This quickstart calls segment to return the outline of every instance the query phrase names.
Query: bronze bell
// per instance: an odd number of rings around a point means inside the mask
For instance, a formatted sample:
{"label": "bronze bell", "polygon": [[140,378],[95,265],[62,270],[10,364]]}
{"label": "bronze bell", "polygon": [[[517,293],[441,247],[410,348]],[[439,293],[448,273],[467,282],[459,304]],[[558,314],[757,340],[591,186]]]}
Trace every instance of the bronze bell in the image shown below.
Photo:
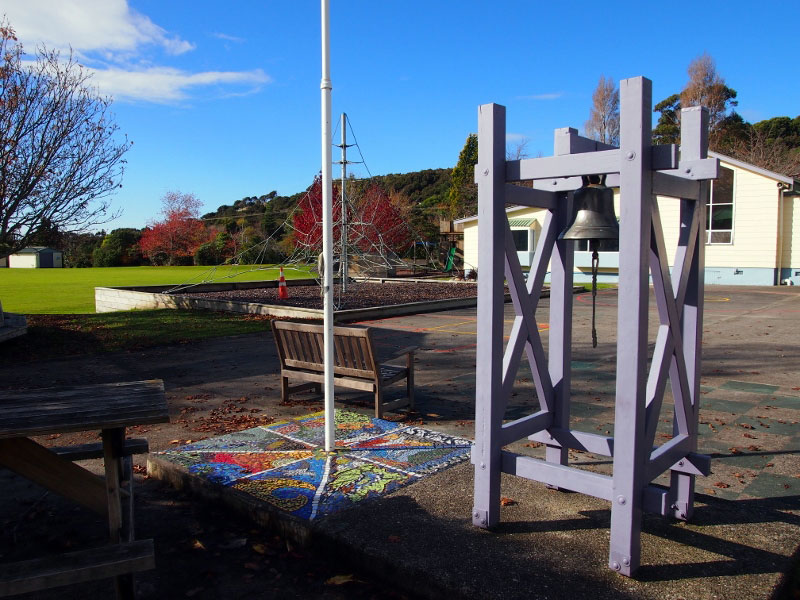
{"label": "bronze bell", "polygon": [[615,215],[613,190],[605,186],[605,175],[583,176],[583,186],[574,192],[573,201],[573,210],[574,216],[569,226],[559,235],[559,239],[570,240],[598,240],[619,239],[619,225]]}
{"label": "bronze bell", "polygon": [[573,197],[573,207],[574,217],[570,225],[559,235],[559,239],[568,240],[589,240],[589,249],[592,253],[592,346],[597,347],[596,318],[597,279],[599,267],[599,240],[619,240],[619,227],[614,210],[613,190],[605,186],[606,175],[587,175],[582,177],[582,187],[575,191]]}

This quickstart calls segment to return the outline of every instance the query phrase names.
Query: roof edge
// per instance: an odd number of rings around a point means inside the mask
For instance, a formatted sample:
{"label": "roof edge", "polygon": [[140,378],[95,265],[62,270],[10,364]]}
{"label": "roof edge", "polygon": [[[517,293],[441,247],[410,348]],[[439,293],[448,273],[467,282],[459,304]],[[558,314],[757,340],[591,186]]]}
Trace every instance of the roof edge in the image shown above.
{"label": "roof edge", "polygon": [[794,178],[780,174],[734,158],[712,151],[708,151],[708,155],[719,159],[725,162],[733,165],[779,181],[794,188],[798,183]]}

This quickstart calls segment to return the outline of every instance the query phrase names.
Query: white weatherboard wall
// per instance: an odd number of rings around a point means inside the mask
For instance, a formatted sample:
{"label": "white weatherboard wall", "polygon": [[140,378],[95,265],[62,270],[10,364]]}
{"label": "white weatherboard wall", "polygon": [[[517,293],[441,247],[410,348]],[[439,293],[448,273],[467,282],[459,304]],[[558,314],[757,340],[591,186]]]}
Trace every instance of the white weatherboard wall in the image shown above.
{"label": "white weatherboard wall", "polygon": [[[734,170],[734,208],[732,242],[723,244],[707,244],[705,248],[705,281],[709,284],[772,285],[789,278],[796,285],[800,285],[800,199],[795,194],[783,197],[783,210],[779,208],[781,192],[778,186],[779,180],[754,167],[753,171],[738,164],[728,163],[721,157],[721,166]],[[675,198],[659,197],[658,202],[669,265],[673,265],[678,238],[680,202]],[[477,266],[478,218],[462,219],[464,227],[464,261],[467,269]],[[617,282],[618,252],[601,252],[599,282]],[[535,228],[540,231],[545,212],[542,208],[515,207],[507,211],[508,218],[527,218],[536,220]],[[590,252],[575,252],[575,282],[590,281]],[[615,188],[615,211],[619,217],[619,190]]]}
{"label": "white weatherboard wall", "polygon": [[794,196],[784,197],[783,202],[782,225],[782,240],[780,265],[781,269],[780,277],[782,281],[789,279],[794,285],[800,285],[800,196]]}

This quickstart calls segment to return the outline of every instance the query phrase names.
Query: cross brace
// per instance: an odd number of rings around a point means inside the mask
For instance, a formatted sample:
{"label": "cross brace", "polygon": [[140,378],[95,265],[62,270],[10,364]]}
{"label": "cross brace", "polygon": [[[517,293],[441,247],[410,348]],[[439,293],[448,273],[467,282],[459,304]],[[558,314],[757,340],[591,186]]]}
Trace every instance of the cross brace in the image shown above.
{"label": "cross brace", "polygon": [[[640,77],[621,81],[621,141],[619,149],[579,137],[574,129],[557,130],[554,157],[514,161],[505,161],[505,107],[491,104],[479,108],[479,158],[475,173],[479,191],[478,365],[476,371],[476,441],[472,456],[475,472],[473,523],[485,529],[499,523],[500,472],[542,482],[552,487],[588,494],[611,502],[610,568],[629,576],[639,567],[641,514],[645,511],[687,520],[692,513],[695,476],[710,473],[710,458],[697,452],[700,350],[702,330],[705,206],[708,195],[707,180],[716,177],[719,162],[707,157],[708,112],[704,109],[683,110],[680,155],[676,146],[651,147],[651,81]],[[611,172],[621,194],[615,432],[614,438],[570,429],[573,243],[557,239],[567,222],[570,190],[580,187],[581,176]],[[540,208],[545,214],[532,266],[526,279],[518,260],[505,210],[506,203]],[[529,364],[540,408],[531,414],[506,423],[503,418],[523,356]],[[670,271],[656,194],[676,196],[681,205],[678,247]],[[571,448],[613,458],[613,473],[606,475],[569,466],[567,450]],[[535,315],[548,267],[551,279],[549,341],[546,354]],[[673,431],[668,442],[654,444],[668,381],[673,397]],[[508,452],[502,447],[525,438],[546,444],[545,460]],[[647,361],[650,279],[660,321],[652,360]],[[503,345],[503,284],[508,283],[515,314],[507,344]],[[666,471],[671,475],[667,488],[650,483]],[[533,180],[533,188],[516,184],[522,180]]]}

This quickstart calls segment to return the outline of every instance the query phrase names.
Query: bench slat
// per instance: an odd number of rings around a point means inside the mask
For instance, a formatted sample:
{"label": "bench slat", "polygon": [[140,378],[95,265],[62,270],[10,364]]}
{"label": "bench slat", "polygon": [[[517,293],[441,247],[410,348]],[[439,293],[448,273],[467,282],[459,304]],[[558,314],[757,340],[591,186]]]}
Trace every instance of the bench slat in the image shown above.
{"label": "bench slat", "polygon": [[149,539],[120,544],[116,544],[67,553],[59,555],[0,565],[0,597],[38,591],[54,587],[79,583],[151,569],[155,567],[153,540]]}
{"label": "bench slat", "polygon": [[[51,451],[68,460],[74,461],[103,458],[103,447],[101,442],[71,446],[50,448]],[[145,454],[149,452],[149,445],[147,439],[126,439],[123,444],[120,454],[122,456],[130,456],[136,454]]]}
{"label": "bench slat", "polygon": [[[371,392],[375,395],[376,416],[381,417],[384,409],[413,405],[413,348],[408,351],[407,367],[382,365],[378,363],[370,329],[365,327],[346,327],[338,326],[333,328],[334,385]],[[292,392],[308,389],[307,385],[289,387],[289,379],[324,384],[324,329],[322,325],[281,321],[274,321],[272,327],[281,363],[282,400],[286,401]],[[407,397],[387,403],[382,402],[383,386],[402,379],[407,379]]]}

